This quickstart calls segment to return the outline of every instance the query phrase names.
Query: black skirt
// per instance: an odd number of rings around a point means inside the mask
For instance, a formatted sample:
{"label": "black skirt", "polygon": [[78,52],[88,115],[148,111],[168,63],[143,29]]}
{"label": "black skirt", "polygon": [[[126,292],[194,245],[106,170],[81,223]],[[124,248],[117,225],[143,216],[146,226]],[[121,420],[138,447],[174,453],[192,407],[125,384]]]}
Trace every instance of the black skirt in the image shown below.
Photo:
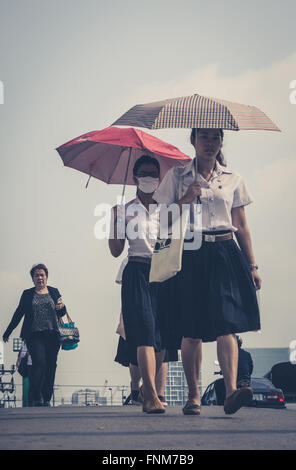
{"label": "black skirt", "polygon": [[134,361],[137,347],[142,346],[153,346],[156,353],[163,349],[162,333],[160,327],[157,299],[159,285],[149,283],[150,264],[132,261],[128,261],[122,275],[122,287],[121,291],[122,309],[122,313],[129,356],[130,360]]}
{"label": "black skirt", "polygon": [[203,242],[201,248],[197,250],[184,250],[182,258],[182,269],[177,275],[161,284],[159,293],[161,318],[162,325],[166,325],[164,343],[167,348],[180,347],[182,337],[199,338],[206,342],[216,341],[217,337],[229,334],[260,330],[260,318],[256,292],[249,266],[240,249],[234,239],[217,242]]}
{"label": "black skirt", "polygon": [[[123,366],[128,367],[130,363],[131,364],[135,366],[138,366],[137,357],[137,350],[134,351],[131,358],[129,356],[129,351],[127,343],[121,336],[119,338],[116,355],[114,361],[122,365]],[[178,360],[178,351],[179,350],[176,349],[172,350],[166,350],[165,356],[163,362],[177,362]]]}

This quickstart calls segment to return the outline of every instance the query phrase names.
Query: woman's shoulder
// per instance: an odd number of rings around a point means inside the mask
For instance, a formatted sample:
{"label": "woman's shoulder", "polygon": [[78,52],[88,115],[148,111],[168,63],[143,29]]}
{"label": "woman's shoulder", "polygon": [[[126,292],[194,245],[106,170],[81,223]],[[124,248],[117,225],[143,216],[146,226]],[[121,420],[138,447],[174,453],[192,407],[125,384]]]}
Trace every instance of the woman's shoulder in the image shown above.
{"label": "woman's shoulder", "polygon": [[50,286],[47,286],[47,288],[50,294],[51,293],[59,293],[59,292],[58,288]]}
{"label": "woman's shoulder", "polygon": [[220,165],[220,168],[222,172],[223,173],[230,176],[230,177],[238,179],[242,179],[242,178],[241,174],[237,171],[230,168],[229,167]]}
{"label": "woman's shoulder", "polygon": [[26,289],[23,291],[23,295],[27,295],[32,294],[35,288],[36,287],[33,287]]}

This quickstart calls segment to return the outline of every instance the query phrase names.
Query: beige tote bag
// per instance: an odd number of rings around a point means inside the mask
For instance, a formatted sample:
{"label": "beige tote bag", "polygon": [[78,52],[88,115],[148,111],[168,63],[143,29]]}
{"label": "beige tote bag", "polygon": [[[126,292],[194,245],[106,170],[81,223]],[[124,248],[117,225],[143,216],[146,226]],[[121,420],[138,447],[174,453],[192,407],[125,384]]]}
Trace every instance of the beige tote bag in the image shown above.
{"label": "beige tote bag", "polygon": [[[168,234],[168,238],[162,238],[158,237],[155,244],[151,262],[151,267],[150,271],[149,282],[162,282],[174,276],[181,270],[182,264],[182,258],[184,239],[189,217],[189,208],[182,211],[182,215],[177,218],[173,223]],[[179,200],[182,196],[182,189],[183,179],[180,175],[179,180]]]}

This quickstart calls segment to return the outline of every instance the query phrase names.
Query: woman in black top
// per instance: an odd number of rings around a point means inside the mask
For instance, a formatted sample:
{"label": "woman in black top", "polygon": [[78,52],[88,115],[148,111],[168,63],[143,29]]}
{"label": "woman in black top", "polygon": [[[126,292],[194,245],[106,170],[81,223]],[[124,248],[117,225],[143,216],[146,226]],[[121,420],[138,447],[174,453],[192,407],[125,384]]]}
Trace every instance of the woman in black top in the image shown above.
{"label": "woman in black top", "polygon": [[18,325],[24,316],[20,337],[25,341],[32,359],[32,366],[31,383],[33,399],[33,406],[49,406],[53,391],[58,352],[60,347],[58,325],[59,318],[63,316],[66,312],[66,308],[62,300],[58,289],[48,286],[47,287],[48,271],[44,264],[34,265],[30,272],[35,287],[24,290],[17,308],[8,327],[3,335],[3,341],[7,342],[12,332]]}

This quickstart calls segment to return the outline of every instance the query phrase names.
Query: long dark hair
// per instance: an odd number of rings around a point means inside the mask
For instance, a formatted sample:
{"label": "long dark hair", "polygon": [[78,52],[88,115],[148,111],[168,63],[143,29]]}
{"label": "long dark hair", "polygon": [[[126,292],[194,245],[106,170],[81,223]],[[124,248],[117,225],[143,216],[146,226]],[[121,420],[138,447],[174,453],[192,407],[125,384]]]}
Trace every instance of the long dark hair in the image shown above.
{"label": "long dark hair", "polygon": [[[226,167],[226,161],[223,154],[221,149],[216,157],[216,159],[219,163],[221,165]],[[200,129],[201,128],[193,128],[191,132],[191,142],[194,142],[197,134]],[[224,134],[223,129],[219,129],[222,141],[223,143]]]}

